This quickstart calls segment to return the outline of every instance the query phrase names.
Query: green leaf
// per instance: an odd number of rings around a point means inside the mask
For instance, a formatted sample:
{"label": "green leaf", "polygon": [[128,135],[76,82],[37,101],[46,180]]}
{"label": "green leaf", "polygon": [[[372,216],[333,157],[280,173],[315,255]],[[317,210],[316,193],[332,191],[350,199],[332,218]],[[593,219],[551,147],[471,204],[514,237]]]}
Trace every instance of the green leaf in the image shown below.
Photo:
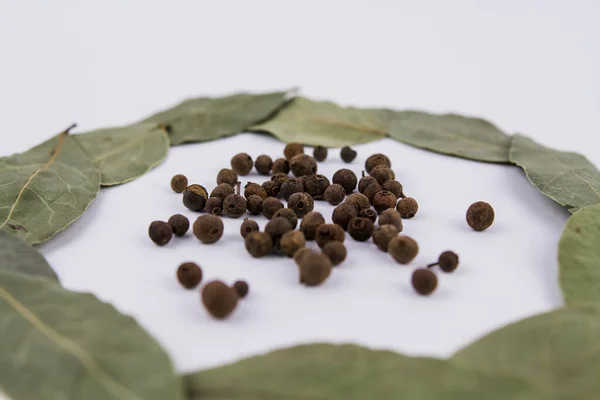
{"label": "green leaf", "polygon": [[272,118],[262,123],[251,127],[249,131],[262,131],[270,133],[285,143],[297,142],[307,145],[333,147],[340,147],[368,142],[384,138],[387,134],[385,121],[382,114],[377,110],[346,107],[341,107],[334,103],[314,101],[303,97],[297,97]]}
{"label": "green leaf", "polygon": [[58,282],[58,278],[55,273],[40,253],[12,234],[5,231],[0,231],[0,271],[10,271],[46,277]]}
{"label": "green leaf", "polygon": [[458,400],[471,399],[530,399],[532,394],[528,386],[516,379],[489,375],[456,367],[447,361],[427,358],[412,358],[386,351],[375,351],[352,345],[311,344],[299,346],[240,361],[231,365],[186,376],[188,393],[192,400],[235,399],[255,400],[276,399],[325,399],[329,400],[376,399],[417,399],[421,400],[436,399]]}
{"label": "green leaf", "polygon": [[574,212],[583,207],[600,203],[600,172],[582,155],[575,153],[558,151],[545,147],[522,135],[514,135],[510,152],[510,161],[523,168],[529,180],[544,194],[560,204],[569,208]]}
{"label": "green leaf", "polygon": [[510,137],[486,120],[454,114],[432,114],[413,110],[403,111],[381,110],[387,117],[389,128],[389,136],[409,145],[440,153],[479,161],[499,163],[509,163],[508,154],[510,146]]}
{"label": "green leaf", "polygon": [[163,161],[169,151],[169,139],[165,130],[153,123],[139,124],[116,128],[103,129],[74,136],[81,146],[90,157],[102,175],[102,185],[107,186],[121,184],[138,178]]}
{"label": "green leaf", "polygon": [[495,331],[455,354],[452,360],[455,364],[492,374],[512,375],[524,379],[538,389],[545,399],[596,399],[600,390],[600,346],[598,346],[600,334],[600,310],[592,305],[566,308],[525,319]]}
{"label": "green leaf", "polygon": [[295,90],[260,94],[241,93],[219,98],[197,98],[187,100],[171,108],[148,117],[142,122],[149,122],[161,124],[167,127],[171,134],[170,138],[172,146],[190,142],[202,142],[236,134],[270,117],[294,96]]}
{"label": "green leaf", "polygon": [[77,400],[85,399],[160,400],[182,398],[180,378],[175,375],[169,357],[152,338],[130,317],[120,314],[113,306],[101,302],[91,294],[67,291],[48,279],[4,271],[0,271],[0,353],[0,385],[8,395],[18,399],[54,399]]}
{"label": "green leaf", "polygon": [[95,198],[100,188],[100,173],[78,144],[69,134],[68,130],[60,134],[24,153],[0,158],[0,229],[13,233],[29,244],[41,243],[49,239],[79,218]]}

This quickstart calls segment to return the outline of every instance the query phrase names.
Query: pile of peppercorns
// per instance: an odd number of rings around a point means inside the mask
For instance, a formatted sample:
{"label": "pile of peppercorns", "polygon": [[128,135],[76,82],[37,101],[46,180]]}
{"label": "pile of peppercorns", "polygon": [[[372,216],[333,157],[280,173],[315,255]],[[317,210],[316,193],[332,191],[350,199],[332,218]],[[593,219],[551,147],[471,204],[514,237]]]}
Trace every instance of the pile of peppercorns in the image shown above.
{"label": "pile of peppercorns", "polygon": [[[346,231],[353,240],[364,242],[371,239],[377,248],[388,253],[399,264],[409,264],[418,254],[419,246],[413,238],[400,234],[403,229],[402,219],[413,218],[418,212],[418,202],[413,198],[405,196],[403,185],[397,181],[389,158],[383,154],[374,154],[367,158],[360,180],[351,169],[339,169],[330,179],[317,173],[318,163],[327,160],[328,148],[314,147],[313,156],[304,153],[304,145],[290,142],[284,149],[284,157],[273,160],[269,155],[260,155],[255,161],[246,153],[237,154],[231,160],[231,169],[221,169],[216,177],[217,185],[209,194],[203,186],[196,184],[189,185],[185,175],[175,175],[171,181],[171,188],[178,193],[183,193],[182,202],[189,210],[207,213],[198,217],[192,227],[193,234],[204,244],[215,243],[223,236],[224,225],[220,215],[238,219],[247,213],[254,215],[263,214],[269,221],[262,233],[257,222],[245,217],[239,229],[247,251],[254,258],[276,255],[291,257],[298,266],[299,283],[308,286],[321,285],[330,275],[333,267],[341,264],[348,257],[345,243]],[[239,281],[230,287],[221,281],[212,281],[202,288],[202,303],[214,318],[225,318],[235,309],[238,299],[247,295],[249,288],[247,282]],[[431,268],[438,266],[444,272],[453,272],[459,264],[459,256],[450,250],[439,255],[438,261],[413,271],[411,282],[416,292],[422,295],[430,295],[437,288],[437,277]],[[191,225],[185,216],[177,213],[166,222],[155,221],[150,225],[149,236],[158,245],[166,245],[173,235],[183,236]],[[487,202],[476,202],[469,207],[466,216],[467,224],[476,231],[486,230],[494,222],[494,210]],[[200,267],[193,263],[184,263],[178,269],[177,278],[185,288],[194,289],[203,277]],[[327,223],[323,215],[314,210],[315,201],[325,201],[336,206],[332,215],[332,223]],[[247,176],[254,167],[260,175],[271,176],[264,183],[246,182],[242,196],[239,176]],[[341,149],[340,156],[344,162],[351,163],[358,153],[348,146]],[[320,251],[307,248],[307,241],[316,241]],[[287,201],[286,208],[281,199]]]}

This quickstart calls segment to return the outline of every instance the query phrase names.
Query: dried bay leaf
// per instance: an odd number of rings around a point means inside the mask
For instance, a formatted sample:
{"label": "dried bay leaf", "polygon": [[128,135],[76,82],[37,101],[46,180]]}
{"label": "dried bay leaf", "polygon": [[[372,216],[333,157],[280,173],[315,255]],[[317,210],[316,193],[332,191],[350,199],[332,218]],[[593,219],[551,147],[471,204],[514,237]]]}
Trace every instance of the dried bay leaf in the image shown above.
{"label": "dried bay leaf", "polygon": [[10,271],[40,276],[48,278],[58,282],[58,278],[55,273],[40,253],[12,234],[5,231],[0,231],[0,271]]}
{"label": "dried bay leaf", "polygon": [[102,129],[73,136],[85,151],[102,174],[102,186],[108,186],[122,184],[140,177],[164,160],[168,152],[170,144],[167,132],[161,127],[154,123],[142,123],[123,127]]}
{"label": "dried bay leaf", "polygon": [[541,145],[522,135],[514,135],[510,151],[510,160],[522,168],[530,181],[545,195],[574,212],[583,207],[600,203],[600,171],[581,154],[554,150]]}
{"label": "dried bay leaf", "polygon": [[302,97],[297,97],[283,108],[272,118],[262,123],[251,127],[250,131],[268,132],[284,142],[298,142],[306,145],[332,147],[340,147],[368,142],[384,138],[387,134],[386,125],[382,113],[377,110],[348,107],[343,107],[331,102],[315,101]]}
{"label": "dried bay leaf", "polygon": [[262,94],[239,93],[224,97],[214,98],[207,97],[203,98],[188,99],[171,108],[148,117],[143,122],[150,122],[166,126],[170,132],[170,140],[172,145],[178,145],[189,142],[202,142],[236,134],[243,131],[251,126],[267,119],[288,102],[295,94],[295,89],[287,91]]}
{"label": "dried bay leaf", "polygon": [[182,399],[181,379],[176,376],[168,356],[154,340],[130,317],[121,314],[111,305],[101,302],[94,295],[68,291],[48,279],[5,271],[0,271],[0,356],[0,386],[10,396],[16,399],[63,399],[68,400],[96,399],[149,400]]}
{"label": "dried bay leaf", "polygon": [[251,358],[226,366],[185,376],[188,394],[192,400],[235,399],[255,400],[274,399],[326,399],[330,400],[401,399],[438,400],[491,399],[533,399],[530,387],[517,379],[500,376],[493,376],[457,367],[447,361],[428,358],[413,358],[386,351],[375,351],[352,345],[310,344],[275,351],[265,355]]}
{"label": "dried bay leaf", "polygon": [[29,244],[41,243],[47,240],[79,218],[95,198],[100,188],[100,173],[76,141],[69,135],[68,130],[23,153],[0,158],[0,229],[16,235]]}

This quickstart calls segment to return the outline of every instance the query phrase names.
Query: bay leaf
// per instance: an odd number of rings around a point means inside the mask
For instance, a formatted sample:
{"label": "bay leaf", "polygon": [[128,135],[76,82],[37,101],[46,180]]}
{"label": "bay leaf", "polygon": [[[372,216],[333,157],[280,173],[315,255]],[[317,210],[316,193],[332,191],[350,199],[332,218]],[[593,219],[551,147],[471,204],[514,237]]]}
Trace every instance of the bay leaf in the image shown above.
{"label": "bay leaf", "polygon": [[306,145],[332,147],[340,147],[368,142],[384,138],[387,134],[385,121],[382,114],[377,110],[362,108],[342,107],[332,102],[310,100],[304,97],[297,97],[282,109],[272,118],[260,124],[253,126],[247,130],[253,131],[268,132],[284,142],[298,142]]}
{"label": "bay leaf", "polygon": [[525,319],[507,326],[491,333],[452,356],[452,362],[458,365],[493,374],[511,375],[523,379],[540,390],[544,399],[597,399],[600,392],[600,348],[597,341],[600,336],[600,309],[592,306],[577,306],[564,308]]}
{"label": "bay leaf", "polygon": [[453,114],[435,114],[412,110],[401,111],[383,110],[388,122],[389,136],[409,145],[443,154],[480,161],[498,163],[509,163],[508,153],[510,146],[510,137],[490,122],[483,119]]}
{"label": "bay leaf", "polygon": [[58,277],[42,255],[38,251],[7,231],[0,231],[0,272],[5,270],[33,275],[37,275],[51,279],[58,282]]}
{"label": "bay leaf", "polygon": [[14,399],[55,399],[76,400],[89,399],[152,400],[179,399],[183,397],[181,379],[175,374],[168,356],[156,342],[130,317],[121,314],[111,305],[101,302],[92,294],[67,291],[48,279],[0,270],[0,337],[0,387]]}
{"label": "bay leaf", "polygon": [[510,151],[510,160],[524,170],[527,177],[542,193],[574,212],[583,207],[600,203],[600,171],[582,155],[577,153],[558,151],[541,145],[522,135],[514,135]]}
{"label": "bay leaf", "polygon": [[142,176],[165,159],[170,146],[168,134],[163,128],[153,123],[142,123],[123,127],[103,129],[76,135],[74,137],[91,159],[101,173],[103,186],[117,185],[128,182]]}
{"label": "bay leaf", "polygon": [[15,234],[29,244],[41,243],[49,239],[79,218],[95,198],[100,188],[100,173],[76,141],[69,134],[69,129],[24,153],[0,158],[0,229]]}
{"label": "bay leaf", "polygon": [[376,351],[353,345],[311,344],[275,351],[265,355],[250,358],[230,365],[185,376],[186,383],[191,400],[236,399],[254,400],[275,399],[325,399],[329,400],[402,399],[436,400],[493,399],[532,399],[534,394],[529,386],[514,378],[488,375],[454,366],[449,361],[427,358],[411,358],[387,351]]}
{"label": "bay leaf", "polygon": [[208,97],[188,99],[169,109],[162,111],[147,118],[142,121],[160,124],[167,127],[170,133],[170,139],[172,146],[190,142],[202,142],[240,133],[251,126],[267,119],[289,101],[295,94],[295,89],[287,91],[261,94],[239,93],[224,97]]}

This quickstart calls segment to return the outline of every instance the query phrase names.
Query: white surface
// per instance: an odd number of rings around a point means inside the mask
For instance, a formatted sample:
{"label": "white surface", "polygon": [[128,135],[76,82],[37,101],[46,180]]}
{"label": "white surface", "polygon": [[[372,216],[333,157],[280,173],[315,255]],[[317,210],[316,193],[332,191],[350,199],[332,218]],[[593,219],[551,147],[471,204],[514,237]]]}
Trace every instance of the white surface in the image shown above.
{"label": "white surface", "polygon": [[[354,105],[453,111],[487,117],[509,132],[520,131],[550,146],[582,152],[599,166],[600,94],[600,2],[594,1],[454,1],[451,5],[441,1],[309,1],[294,5],[273,1],[234,2],[137,2],[30,1],[0,3],[0,95],[2,155],[24,150],[76,121],[82,130],[130,122],[189,96],[221,94],[239,90],[269,90],[300,86],[304,94]],[[237,232],[241,220],[227,220],[225,239],[213,246],[202,246],[191,236],[159,249],[145,236],[148,222],[182,211],[179,196],[169,192],[168,182],[173,173],[186,173],[191,180],[210,186],[217,171],[236,152],[281,154],[282,144],[270,139],[245,135],[212,143],[174,148],[165,163],[147,176],[123,186],[104,190],[82,219],[41,248],[68,288],[91,291],[134,316],[170,351],[180,371],[213,366],[275,347],[314,340],[349,341],[416,354],[446,356],[485,332],[522,317],[561,305],[556,279],[555,247],[567,214],[537,192],[516,168],[475,163],[420,151],[388,140],[359,147],[360,160],[382,149],[391,156],[399,178],[421,205],[421,212],[404,229],[422,245],[419,257],[410,267],[398,266],[370,246],[351,242],[349,261],[320,289],[298,287],[292,261],[273,259],[256,261],[247,256]],[[197,293],[180,290],[173,277],[179,261],[198,260],[209,278],[248,279],[253,292],[229,321],[219,323],[209,319],[199,304]],[[415,296],[408,285],[411,268],[428,262],[450,247],[461,255],[461,268],[453,275],[440,275],[440,290],[428,299]],[[470,202],[488,199],[497,210],[497,224],[481,235],[467,230],[463,215]],[[333,160],[323,165],[328,176],[341,166]],[[318,204],[329,219],[331,208]]]}

